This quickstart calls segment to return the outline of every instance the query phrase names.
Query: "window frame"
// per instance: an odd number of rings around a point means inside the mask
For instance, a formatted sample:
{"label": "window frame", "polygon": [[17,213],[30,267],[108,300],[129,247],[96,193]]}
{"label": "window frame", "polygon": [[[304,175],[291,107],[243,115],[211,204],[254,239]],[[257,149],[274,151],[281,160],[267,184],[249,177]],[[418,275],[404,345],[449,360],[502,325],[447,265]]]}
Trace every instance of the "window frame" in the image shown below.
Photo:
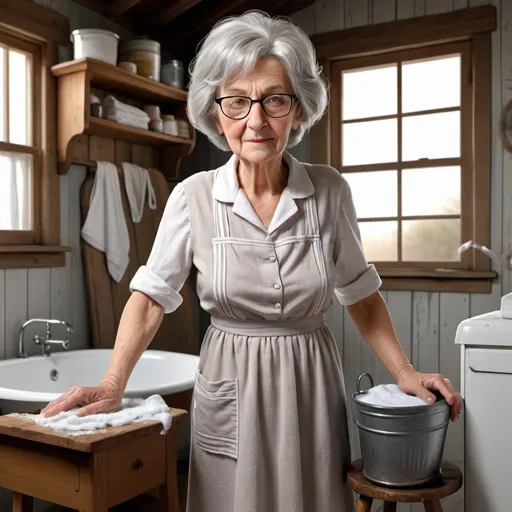
{"label": "window frame", "polygon": [[[330,65],[332,91],[331,114],[331,130],[330,135],[333,141],[340,141],[340,144],[331,144],[331,162],[342,174],[347,173],[386,170],[395,170],[400,174],[401,170],[448,166],[461,166],[461,210],[460,215],[462,238],[459,245],[472,238],[472,210],[473,182],[471,171],[471,163],[467,158],[472,152],[471,122],[472,114],[472,86],[469,74],[470,66],[470,42],[456,42],[427,47],[390,52],[377,56],[364,57],[357,59],[333,60]],[[397,63],[404,61],[425,59],[452,55],[456,53],[461,54],[461,140],[460,157],[407,161],[402,161],[401,148],[402,127],[399,121],[397,128],[397,162],[385,162],[374,164],[342,165],[342,95],[337,93],[342,91],[341,76],[344,71]],[[450,269],[471,270],[471,253],[466,251],[459,262],[430,261],[426,262],[394,261],[382,261],[374,262],[378,269],[410,268],[429,269],[443,268]],[[346,123],[393,118],[401,119],[418,115],[417,112],[402,114],[401,109],[400,73],[398,70],[397,95],[397,115],[367,117],[363,119],[349,119]],[[432,109],[419,112],[422,115],[446,112],[460,109],[451,108]],[[401,218],[401,180],[399,179],[397,220]],[[398,227],[398,252],[401,253],[402,242],[401,223]],[[431,214],[414,218],[437,218]],[[396,220],[390,216],[389,220]]]}
{"label": "window frame", "polygon": [[[468,44],[468,77],[470,98],[461,99],[461,103],[465,100],[470,106],[464,117],[466,124],[461,119],[462,166],[465,179],[461,194],[466,202],[463,232],[468,238],[486,246],[490,245],[491,116],[491,32],[496,29],[496,9],[492,6],[483,6],[455,12],[428,16],[316,35],[312,38],[326,79],[330,85],[331,102],[323,119],[311,129],[310,144],[311,160],[335,166],[339,171],[341,148],[341,121],[336,132],[336,120],[340,121],[341,105],[341,73],[332,74],[333,68],[356,62],[380,62],[394,54],[405,52],[434,52],[449,45]],[[386,265],[375,263],[383,282],[382,290],[450,291],[490,293],[493,279],[498,275],[491,268],[491,260],[479,251],[468,251],[463,256],[460,268],[454,268],[444,264],[441,269],[420,264]],[[470,131],[463,138],[462,131]],[[473,146],[474,139],[480,142]]]}
{"label": "window frame", "polygon": [[69,37],[69,23],[65,17],[49,9],[25,0],[17,0],[0,7],[0,44],[8,46],[33,55],[32,70],[32,146],[27,146],[0,142],[0,150],[5,151],[29,154],[33,155],[33,231],[0,231],[0,268],[65,267],[65,253],[71,249],[60,245],[60,182],[57,170],[57,94],[55,80],[51,74],[51,67],[57,63],[58,44],[66,45]]}
{"label": "window frame", "polygon": [[[7,142],[0,142],[0,151],[9,153],[26,154],[32,156],[32,187],[33,229],[29,231],[0,230],[0,245],[37,245],[41,243],[41,163],[42,133],[41,126],[42,122],[41,109],[36,107],[42,103],[42,89],[40,81],[40,74],[36,71],[42,67],[41,46],[11,33],[6,29],[0,27],[0,46],[19,51],[31,55],[32,59],[31,66],[31,124],[30,128],[31,134],[31,145],[23,145]],[[4,61],[4,80],[8,80],[7,61]],[[8,98],[4,98],[8,112],[9,108]]]}

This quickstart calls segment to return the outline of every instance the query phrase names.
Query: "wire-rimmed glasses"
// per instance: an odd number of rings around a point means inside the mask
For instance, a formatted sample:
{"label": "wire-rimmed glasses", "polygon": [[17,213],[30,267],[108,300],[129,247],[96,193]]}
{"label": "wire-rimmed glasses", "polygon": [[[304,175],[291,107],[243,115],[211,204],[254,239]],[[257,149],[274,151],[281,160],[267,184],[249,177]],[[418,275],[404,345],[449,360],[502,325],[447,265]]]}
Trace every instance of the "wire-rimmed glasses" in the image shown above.
{"label": "wire-rimmed glasses", "polygon": [[282,94],[273,94],[267,95],[259,99],[254,99],[244,96],[228,96],[216,98],[215,102],[220,105],[221,110],[226,117],[236,120],[242,119],[248,116],[254,102],[259,103],[262,107],[264,111],[269,117],[278,118],[287,116],[291,111],[293,105],[293,101],[297,99],[296,94]]}

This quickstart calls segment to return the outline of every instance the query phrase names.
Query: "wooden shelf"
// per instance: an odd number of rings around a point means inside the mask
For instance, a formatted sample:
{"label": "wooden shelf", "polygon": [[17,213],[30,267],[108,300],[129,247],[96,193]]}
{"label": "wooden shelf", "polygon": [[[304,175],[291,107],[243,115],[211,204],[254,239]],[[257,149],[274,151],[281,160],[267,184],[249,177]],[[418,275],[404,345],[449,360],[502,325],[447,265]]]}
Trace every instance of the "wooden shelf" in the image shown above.
{"label": "wooden shelf", "polygon": [[103,119],[88,116],[86,122],[86,126],[84,130],[84,134],[97,135],[139,144],[156,145],[183,144],[188,145],[193,145],[195,140],[181,138],[148,130],[137,128]]}
{"label": "wooden shelf", "polygon": [[189,125],[191,138],[186,139],[130,126],[91,116],[90,111],[90,98],[93,87],[107,93],[132,99],[137,102],[162,106],[162,111],[171,110],[177,118],[186,119],[186,106],[187,96],[186,92],[140,76],[132,74],[118,67],[92,59],[81,59],[52,66],[52,73],[57,79],[58,101],[58,151],[59,173],[66,174],[72,164],[81,164],[89,159],[83,153],[77,154],[74,143],[81,135],[94,136],[140,145],[153,147],[157,151],[161,170],[170,178],[175,178],[178,173],[179,164],[183,156],[190,154],[195,146],[195,130]]}
{"label": "wooden shelf", "polygon": [[130,73],[123,69],[94,59],[81,59],[68,62],[62,63],[52,67],[52,74],[56,77],[60,77],[82,73],[88,73],[88,80],[92,86],[109,90],[113,93],[122,94],[136,98],[144,101],[157,103],[159,104],[169,102],[186,102],[188,97],[187,92],[141,76]]}

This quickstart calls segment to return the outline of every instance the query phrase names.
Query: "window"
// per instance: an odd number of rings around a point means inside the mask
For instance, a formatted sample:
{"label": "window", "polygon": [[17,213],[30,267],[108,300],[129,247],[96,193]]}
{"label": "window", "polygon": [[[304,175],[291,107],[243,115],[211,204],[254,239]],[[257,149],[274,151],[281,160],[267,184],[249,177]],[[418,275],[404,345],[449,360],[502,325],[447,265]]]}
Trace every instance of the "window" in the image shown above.
{"label": "window", "polygon": [[490,245],[490,157],[491,31],[496,28],[496,13],[494,7],[486,6],[460,11],[323,34],[313,37],[320,61],[330,85],[331,102],[326,116],[312,131],[310,139],[311,159],[319,163],[328,163],[337,168],[350,184],[357,212],[363,245],[368,259],[375,264],[383,280],[383,289],[441,291],[490,292],[493,277],[490,260],[483,254],[467,251],[459,255],[457,250],[463,242],[474,240],[483,245]]}
{"label": "window", "polygon": [[34,106],[41,103],[41,90],[36,71],[41,69],[40,48],[23,40],[0,32],[0,244],[18,244],[22,245],[40,243],[41,239],[39,197],[38,185],[40,181],[40,122],[38,111]]}
{"label": "window", "polygon": [[350,184],[355,202],[364,249],[369,260],[387,268],[469,268],[469,253],[457,254],[460,244],[472,238],[470,218],[471,214],[471,169],[462,155],[471,148],[470,124],[463,119],[471,117],[469,62],[470,50],[468,42],[417,50],[410,50],[382,56],[335,62],[330,69],[333,89],[341,92],[340,107],[332,114],[333,140],[341,143],[332,145],[332,160]]}
{"label": "window", "polygon": [[57,63],[58,44],[65,45],[69,42],[69,23],[65,17],[51,10],[27,0],[17,0],[13,2],[0,2],[0,268],[52,267],[65,265],[65,254],[70,248],[60,246],[60,194],[56,152],[57,113],[55,80],[51,74],[51,67]]}

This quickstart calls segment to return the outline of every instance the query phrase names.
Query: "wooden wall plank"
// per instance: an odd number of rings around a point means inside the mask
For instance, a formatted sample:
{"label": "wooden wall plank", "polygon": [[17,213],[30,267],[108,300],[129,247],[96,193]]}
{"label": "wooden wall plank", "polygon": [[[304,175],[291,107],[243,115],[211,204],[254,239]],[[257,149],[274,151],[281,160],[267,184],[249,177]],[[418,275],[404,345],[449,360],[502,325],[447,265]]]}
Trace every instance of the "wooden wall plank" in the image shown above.
{"label": "wooden wall plank", "polygon": [[453,4],[452,9],[455,10],[459,10],[468,8],[468,0],[453,0]]}
{"label": "wooden wall plank", "polygon": [[[28,284],[27,288],[28,298],[28,304],[27,319],[33,318],[50,319],[50,302],[48,299],[48,295],[51,285],[50,269],[46,268],[28,269]],[[45,335],[45,326],[40,324],[31,324],[25,330],[24,339],[26,354],[31,355],[36,354],[41,355],[41,348],[34,345],[33,340],[36,334]]]}
{"label": "wooden wall plank", "polygon": [[435,292],[413,292],[413,329],[412,352],[413,364],[419,371],[431,373],[437,371],[439,367],[439,293]]}
{"label": "wooden wall plank", "polygon": [[440,13],[451,12],[453,9],[453,0],[426,0],[426,15],[438,14]]}
{"label": "wooden wall plank", "polygon": [[5,294],[6,298],[5,317],[5,333],[6,345],[5,358],[15,358],[17,355],[18,341],[18,333],[21,326],[27,319],[28,306],[27,293],[27,269],[10,269],[5,271]]}
{"label": "wooden wall plank", "polygon": [[322,11],[321,9],[317,7],[317,2],[295,13],[291,17],[291,21],[302,29],[306,34],[311,35],[315,33],[318,29],[316,21],[317,10]]}
{"label": "wooden wall plank", "polygon": [[[71,255],[68,251],[66,254],[66,266],[58,268],[51,268],[51,295],[50,299],[51,307],[51,316],[56,319],[73,322],[72,280],[71,259]],[[66,246],[69,242],[69,220],[67,215],[69,208],[69,175],[64,175],[60,177],[61,201],[60,209],[61,213],[61,243]]]}
{"label": "wooden wall plank", "polygon": [[313,33],[322,33],[332,31],[342,30],[345,26],[343,2],[342,0],[320,0],[313,4],[316,15],[316,29]]}
{"label": "wooden wall plank", "polygon": [[397,0],[397,19],[407,19],[422,16],[424,16],[426,11],[425,4],[425,0]]}
{"label": "wooden wall plank", "polygon": [[345,27],[348,28],[367,25],[369,22],[369,12],[370,8],[369,4],[369,0],[345,0]]}
{"label": "wooden wall plank", "polygon": [[[440,353],[440,363],[439,372],[451,381],[456,388],[460,390],[460,346],[454,343],[455,335],[458,324],[469,316],[469,294],[443,293],[440,297],[440,331],[439,335]],[[459,421],[450,424],[448,429],[444,455],[445,458],[456,464],[463,470],[464,456],[464,411]],[[443,506],[452,512],[464,512],[464,492],[463,488],[443,502]]]}
{"label": "wooden wall plank", "polygon": [[369,21],[370,24],[375,24],[388,22],[395,21],[396,17],[396,0],[370,0]]}

